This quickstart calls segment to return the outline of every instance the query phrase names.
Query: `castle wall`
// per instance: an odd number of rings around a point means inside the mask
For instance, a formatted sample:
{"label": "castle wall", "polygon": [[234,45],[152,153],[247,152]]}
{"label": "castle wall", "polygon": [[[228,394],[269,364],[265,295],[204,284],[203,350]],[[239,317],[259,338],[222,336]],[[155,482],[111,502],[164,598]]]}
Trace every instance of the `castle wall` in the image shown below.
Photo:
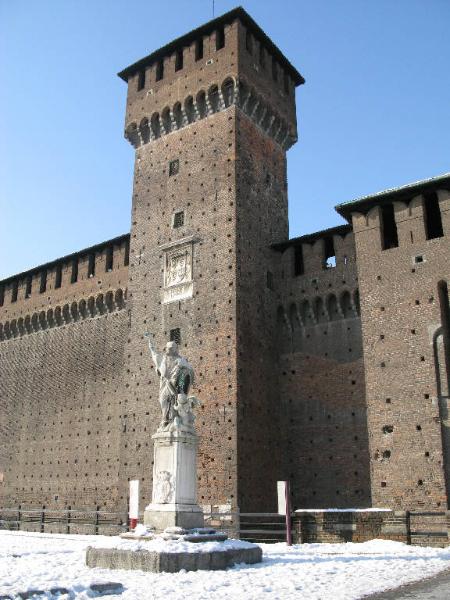
{"label": "castle wall", "polygon": [[[281,436],[283,441],[284,474],[291,482],[294,508],[357,507],[370,505],[369,463],[361,331],[358,295],[358,281],[353,233],[347,227],[340,227],[341,234],[323,232],[286,243],[281,260],[278,316],[278,375],[282,420]],[[326,258],[333,248],[334,256]],[[334,244],[330,249],[330,236]]]}
{"label": "castle wall", "polygon": [[125,235],[0,282],[0,397],[2,416],[0,454],[0,503],[4,506],[52,506],[117,507],[118,443],[121,427],[117,412],[118,390],[122,383],[123,347],[127,326],[125,307],[127,293],[129,236]]}
{"label": "castle wall", "polygon": [[117,485],[119,473],[119,440],[122,428],[120,417],[120,406],[123,396],[123,346],[127,333],[127,316],[124,308],[51,328],[0,342],[0,397],[2,416],[1,434],[2,438],[0,462],[4,476],[0,488],[0,506],[45,507],[91,508],[99,505],[102,509],[117,510]]}
{"label": "castle wall", "polygon": [[442,324],[438,287],[439,280],[449,280],[450,201],[448,192],[442,189],[438,194],[444,236],[426,239],[422,196],[409,197],[393,203],[397,233],[397,246],[392,238],[387,240],[392,247],[382,250],[385,236],[392,228],[387,221],[381,224],[382,207],[375,202],[367,214],[353,213],[359,275],[368,412],[369,442],[372,468],[371,477],[373,502],[375,506],[411,507],[446,508],[447,502],[445,471],[448,467],[448,458],[443,450],[442,431],[446,429],[448,389],[439,390],[436,364],[441,363],[441,369],[445,374],[445,363],[436,352],[435,337]]}
{"label": "castle wall", "polygon": [[69,306],[83,298],[88,301],[90,297],[97,298],[101,293],[104,297],[109,290],[126,289],[128,277],[129,247],[129,234],[115,239],[35,268],[0,282],[0,324],[4,325],[35,314],[39,315],[57,307]]}

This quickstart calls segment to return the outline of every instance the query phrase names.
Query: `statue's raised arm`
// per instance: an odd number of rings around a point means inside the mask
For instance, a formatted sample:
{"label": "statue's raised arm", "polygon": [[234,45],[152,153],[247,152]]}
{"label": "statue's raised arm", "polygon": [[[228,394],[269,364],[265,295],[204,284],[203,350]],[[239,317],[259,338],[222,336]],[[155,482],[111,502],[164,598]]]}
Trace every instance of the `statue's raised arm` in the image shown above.
{"label": "statue's raised arm", "polygon": [[154,364],[159,373],[160,370],[160,366],[164,356],[163,353],[159,353],[154,346],[151,334],[147,332],[144,333],[144,338],[147,340],[151,355]]}

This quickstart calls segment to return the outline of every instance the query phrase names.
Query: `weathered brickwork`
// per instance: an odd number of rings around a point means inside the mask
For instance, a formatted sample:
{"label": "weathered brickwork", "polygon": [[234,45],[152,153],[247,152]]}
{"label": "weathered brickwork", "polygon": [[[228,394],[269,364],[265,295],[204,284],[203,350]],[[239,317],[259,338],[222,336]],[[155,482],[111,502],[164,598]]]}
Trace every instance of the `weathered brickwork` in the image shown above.
{"label": "weathered brickwork", "polygon": [[[447,450],[444,445],[447,427],[448,377],[448,334],[441,331],[444,302],[448,313],[448,292],[440,298],[438,284],[449,280],[450,210],[449,178],[385,194],[368,205],[362,202],[340,207],[343,213],[352,215],[356,243],[361,302],[366,389],[368,412],[369,446],[371,458],[372,499],[376,506],[445,508],[447,504],[445,471],[449,469]],[[428,219],[424,211],[424,200],[434,196],[437,212],[429,210]],[[386,206],[394,208],[392,214],[387,213]]]}
{"label": "weathered brickwork", "polygon": [[276,248],[281,254],[281,279],[278,286],[278,343],[280,355],[278,378],[283,419],[282,434],[285,477],[291,479],[294,505],[307,508],[325,506],[349,507],[370,505],[369,465],[367,423],[365,399],[361,325],[359,315],[358,282],[353,233],[348,225],[280,244]]}
{"label": "weathered brickwork", "polygon": [[[128,86],[124,135],[136,150],[130,233],[0,282],[0,507],[30,508],[107,510],[126,513],[129,479],[140,479],[140,510],[150,501],[153,451],[151,436],[159,424],[158,379],[143,334],[150,331],[158,348],[174,338],[196,369],[195,392],[204,405],[197,410],[199,503],[212,510],[275,511],[277,479],[290,479],[295,508],[382,506],[405,510],[425,508],[439,513],[447,509],[450,474],[450,431],[448,411],[450,360],[450,312],[448,303],[450,212],[450,175],[337,206],[349,224],[289,240],[286,152],[297,139],[295,89],[304,79],[243,10],[238,8],[171,43],[119,73]],[[398,521],[369,513],[358,520],[358,539]],[[300,519],[304,535],[318,523],[309,513]],[[338,517],[336,530],[353,526],[355,517]],[[403,517],[400,535],[412,535],[413,528]],[[45,524],[44,530],[64,530],[64,525]]]}
{"label": "weathered brickwork", "polygon": [[6,485],[2,502],[7,506],[47,506],[106,507],[110,510],[116,507],[119,470],[117,447],[120,439],[121,425],[118,413],[123,377],[123,340],[127,333],[126,312],[120,310],[5,341],[0,344],[0,395],[2,402],[2,463]]}

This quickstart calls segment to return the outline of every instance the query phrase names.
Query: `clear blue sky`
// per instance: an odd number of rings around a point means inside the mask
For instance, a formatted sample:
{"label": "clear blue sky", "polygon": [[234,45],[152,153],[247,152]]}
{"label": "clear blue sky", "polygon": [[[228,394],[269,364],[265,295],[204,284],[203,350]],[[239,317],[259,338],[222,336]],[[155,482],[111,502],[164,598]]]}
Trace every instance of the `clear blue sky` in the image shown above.
{"label": "clear blue sky", "polygon": [[[164,3],[151,0],[0,0],[0,278],[4,277],[129,231],[133,159],[133,148],[122,138],[126,86],[115,73],[157,48],[212,18],[212,0],[173,0]],[[297,90],[299,141],[289,152],[290,237],[334,226],[342,221],[332,208],[341,201],[450,171],[450,0],[250,0],[242,4],[306,78],[306,84]],[[230,0],[215,0],[216,17],[237,5]]]}

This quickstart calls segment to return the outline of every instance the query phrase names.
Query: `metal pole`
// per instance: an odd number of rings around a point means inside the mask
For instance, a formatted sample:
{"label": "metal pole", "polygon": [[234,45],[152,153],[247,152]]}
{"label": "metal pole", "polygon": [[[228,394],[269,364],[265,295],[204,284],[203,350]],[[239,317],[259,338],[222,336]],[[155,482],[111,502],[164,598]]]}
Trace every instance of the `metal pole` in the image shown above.
{"label": "metal pole", "polygon": [[285,489],[286,511],[286,542],[288,546],[292,545],[291,519],[291,513],[290,490],[290,482],[286,480],[285,485]]}

